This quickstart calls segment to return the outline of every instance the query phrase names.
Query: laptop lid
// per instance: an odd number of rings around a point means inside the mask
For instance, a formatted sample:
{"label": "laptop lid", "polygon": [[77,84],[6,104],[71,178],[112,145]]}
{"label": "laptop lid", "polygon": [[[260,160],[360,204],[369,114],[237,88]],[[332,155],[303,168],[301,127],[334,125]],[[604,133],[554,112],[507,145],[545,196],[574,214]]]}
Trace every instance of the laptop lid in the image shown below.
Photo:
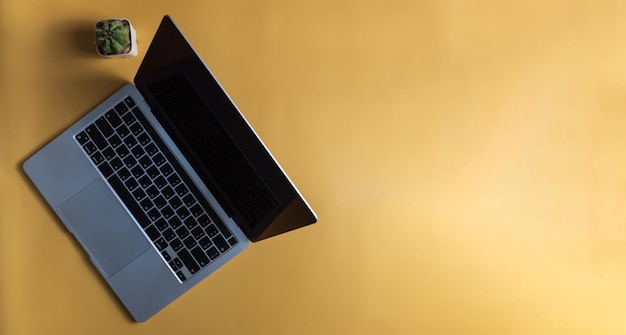
{"label": "laptop lid", "polygon": [[153,112],[187,159],[227,212],[251,241],[257,241],[317,222],[316,215],[273,157],[216,79],[169,16],[164,16],[134,80],[135,84],[151,107]]}

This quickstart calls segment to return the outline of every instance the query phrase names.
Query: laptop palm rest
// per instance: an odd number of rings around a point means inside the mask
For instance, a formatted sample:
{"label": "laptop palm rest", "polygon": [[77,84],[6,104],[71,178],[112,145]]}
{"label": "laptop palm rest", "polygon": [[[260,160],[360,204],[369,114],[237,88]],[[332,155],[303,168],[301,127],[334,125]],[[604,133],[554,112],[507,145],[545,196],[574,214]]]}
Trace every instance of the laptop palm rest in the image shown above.
{"label": "laptop palm rest", "polygon": [[98,178],[58,208],[60,214],[76,236],[80,236],[80,242],[90,255],[93,261],[108,277],[112,276],[147,250],[150,246],[145,237],[116,197],[102,179]]}

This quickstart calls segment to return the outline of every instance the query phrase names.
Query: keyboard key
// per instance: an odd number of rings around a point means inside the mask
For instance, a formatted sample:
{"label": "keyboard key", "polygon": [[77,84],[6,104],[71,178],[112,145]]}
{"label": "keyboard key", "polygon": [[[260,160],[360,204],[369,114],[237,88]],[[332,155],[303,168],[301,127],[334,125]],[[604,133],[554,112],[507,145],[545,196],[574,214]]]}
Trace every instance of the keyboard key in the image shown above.
{"label": "keyboard key", "polygon": [[150,178],[156,178],[158,175],[159,177],[159,170],[156,166],[152,166],[146,170],[146,172]]}
{"label": "keyboard key", "polygon": [[166,240],[170,241],[176,237],[176,235],[172,228],[168,228],[163,232],[163,236],[167,239]]}
{"label": "keyboard key", "polygon": [[187,187],[183,184],[179,184],[175,189],[176,193],[181,197],[185,196],[189,191]]}
{"label": "keyboard key", "polygon": [[110,146],[102,151],[102,153],[106,160],[110,160],[114,158],[116,155],[116,154],[112,148]]}
{"label": "keyboard key", "polygon": [[168,222],[173,229],[175,229],[179,227],[183,224],[181,220],[178,217],[174,216],[168,220]]}
{"label": "keyboard key", "polygon": [[146,175],[145,175],[138,180],[138,181],[141,186],[145,189],[152,185],[152,179],[150,178]]}
{"label": "keyboard key", "polygon": [[169,186],[167,186],[161,190],[161,192],[166,199],[171,199],[175,194],[174,190]]}
{"label": "keyboard key", "polygon": [[190,234],[188,230],[185,226],[180,226],[176,231],[177,234],[179,238],[184,239]]}
{"label": "keyboard key", "polygon": [[91,124],[85,131],[86,131],[88,135],[97,147],[101,150],[107,147],[108,146],[108,142],[106,140],[97,128],[95,124]]}
{"label": "keyboard key", "polygon": [[186,279],[185,275],[180,271],[177,271],[176,274],[180,281],[185,281]]}
{"label": "keyboard key", "polygon": [[198,240],[205,236],[205,233],[203,229],[199,226],[198,226],[191,230],[191,232],[192,236],[196,239]]}
{"label": "keyboard key", "polygon": [[131,175],[127,168],[123,167],[118,171],[117,170],[117,175],[121,177],[119,178],[123,181],[129,179]]}
{"label": "keyboard key", "polygon": [[228,242],[231,246],[235,246],[237,244],[237,240],[234,236],[232,237],[229,239],[228,238]]}
{"label": "keyboard key", "polygon": [[144,189],[136,189],[136,190],[132,192],[133,196],[134,197],[136,201],[140,201],[146,197],[147,196],[143,190]]}
{"label": "keyboard key", "polygon": [[120,146],[122,143],[122,141],[117,134],[115,134],[109,138],[109,142],[112,148],[116,148]]}
{"label": "keyboard key", "polygon": [[196,201],[192,194],[188,194],[182,199],[184,204],[187,206],[192,206],[197,203],[196,202]]}
{"label": "keyboard key", "polygon": [[79,143],[79,144],[83,145],[87,143],[89,141],[89,137],[87,135],[85,131],[83,131],[81,132],[75,136],[75,138]]}
{"label": "keyboard key", "polygon": [[205,250],[212,246],[213,244],[211,240],[206,236],[199,240],[199,245]]}
{"label": "keyboard key", "polygon": [[215,225],[211,224],[210,226],[205,229],[206,233],[212,238],[215,237],[218,233],[217,227]]}
{"label": "keyboard key", "polygon": [[151,139],[150,138],[145,132],[137,137],[137,139],[141,145],[145,146],[146,144],[150,143]]}
{"label": "keyboard key", "polygon": [[184,221],[185,226],[190,230],[198,226],[197,221],[193,218],[195,217],[189,216]]}
{"label": "keyboard key", "polygon": [[97,127],[104,136],[105,137],[109,137],[114,134],[114,130],[108,122],[104,115],[96,121],[96,125]]}
{"label": "keyboard key", "polygon": [[181,219],[184,220],[190,215],[190,213],[187,209],[186,207],[180,207],[176,212]]}
{"label": "keyboard key", "polygon": [[121,137],[119,138],[124,138],[130,134],[130,131],[127,126],[123,124],[119,126],[116,131],[117,131],[117,134]]}
{"label": "keyboard key", "polygon": [[[168,205],[164,207],[163,207],[161,211],[162,214],[164,218],[168,219],[174,216],[174,210]],[[159,206],[158,204],[157,207]]]}
{"label": "keyboard key", "polygon": [[96,146],[93,142],[89,142],[83,146],[83,148],[88,155],[90,155],[94,153],[98,150]]}
{"label": "keyboard key", "polygon": [[208,253],[207,254],[211,260],[215,260],[218,256],[219,258],[220,253],[216,247],[214,246],[213,246],[209,248],[206,253]]}
{"label": "keyboard key", "polygon": [[136,105],[134,100],[129,96],[125,98],[124,101],[129,108],[131,108],[135,106]]}
{"label": "keyboard key", "polygon": [[136,188],[139,186],[139,185],[135,179],[131,177],[132,178],[128,178],[124,183],[125,184],[127,189],[131,192]]}
{"label": "keyboard key", "polygon": [[204,228],[206,228],[211,222],[210,218],[205,214],[203,214],[197,219],[200,225]]}
{"label": "keyboard key", "polygon": [[139,121],[140,117],[143,117],[143,113],[142,115],[141,112],[138,107],[132,108],[133,106],[129,106],[133,109],[131,109],[131,111]]}
{"label": "keyboard key", "polygon": [[126,125],[130,125],[134,123],[136,120],[135,116],[131,113],[127,113],[122,116],[122,119]]}
{"label": "keyboard key", "polygon": [[150,156],[152,156],[158,152],[159,151],[155,144],[153,143],[149,143],[145,148],[146,153]]}
{"label": "keyboard key", "polygon": [[165,249],[161,254],[165,260],[169,262],[171,260],[171,256],[169,254]]}
{"label": "keyboard key", "polygon": [[118,115],[116,114],[114,110],[109,110],[105,115],[105,117],[111,125],[114,128],[118,127],[122,122]]}
{"label": "keyboard key", "polygon": [[123,115],[129,110],[127,106],[122,101],[115,106],[115,111],[116,111],[118,115],[122,116]]}
{"label": "keyboard key", "polygon": [[190,249],[194,247],[197,243],[193,237],[193,236],[189,235],[191,236],[189,236],[183,240],[183,244],[184,244],[186,248]]}
{"label": "keyboard key", "polygon": [[181,249],[178,253],[178,255],[181,260],[187,268],[188,269],[190,273],[195,274],[198,270],[199,272],[200,268],[189,252],[185,249]]}
{"label": "keyboard key", "polygon": [[161,153],[157,153],[153,158],[154,163],[158,166],[160,166],[166,162],[165,158]]}
{"label": "keyboard key", "polygon": [[168,244],[164,238],[162,236],[155,241],[155,245],[160,252],[166,248],[167,248]]}
{"label": "keyboard key", "polygon": [[149,198],[144,198],[140,203],[141,208],[145,211],[147,212],[149,210],[153,207],[152,200],[151,202]]}
{"label": "keyboard key", "polygon": [[118,158],[116,157],[110,161],[110,163],[111,167],[115,170],[117,170],[123,167],[124,165],[122,161]]}
{"label": "keyboard key", "polygon": [[166,179],[161,176],[160,176],[156,178],[155,177],[154,182],[155,186],[160,189],[166,186],[167,184],[167,183]]}
{"label": "keyboard key", "polygon": [[170,265],[174,271],[175,271],[183,267],[183,265],[179,258],[177,257],[170,262]]}
{"label": "keyboard key", "polygon": [[104,177],[107,178],[114,173],[114,171],[112,167],[110,166],[108,162],[104,162],[98,166],[98,168]]}
{"label": "keyboard key", "polygon": [[226,241],[221,235],[217,235],[212,239],[213,243],[217,246],[221,253],[222,252],[223,252],[230,248],[230,246]]}
{"label": "keyboard key", "polygon": [[104,161],[104,156],[99,152],[97,152],[92,155],[91,154],[91,158],[94,163],[94,164],[98,165]]}
{"label": "keyboard key", "polygon": [[181,181],[179,176],[175,173],[171,175],[166,179],[169,181],[170,185],[174,186],[174,187],[178,185]]}
{"label": "keyboard key", "polygon": [[131,136],[127,136],[124,140],[125,145],[129,148],[131,148],[135,146],[139,142],[134,138],[136,137]]}
{"label": "keyboard key", "polygon": [[154,225],[149,225],[145,230],[146,233],[151,240],[154,241],[160,237],[160,234],[158,230]]}
{"label": "keyboard key", "polygon": [[159,231],[163,231],[169,227],[169,225],[167,221],[165,219],[161,218],[155,222],[155,225]]}
{"label": "keyboard key", "polygon": [[[162,166],[161,166],[160,170],[162,174],[166,177],[173,173],[173,169],[169,163],[167,163]],[[175,186],[174,184],[173,186]]]}
{"label": "keyboard key", "polygon": [[173,261],[175,265],[177,268],[181,268],[183,267],[183,263],[181,261],[177,256]]}
{"label": "keyboard key", "polygon": [[134,123],[134,124],[129,127],[129,128],[134,135],[136,136],[140,134],[144,131],[143,128],[140,123]]}
{"label": "keyboard key", "polygon": [[144,155],[146,153],[140,145],[135,145],[131,150],[132,155],[136,158],[138,159]]}
{"label": "keyboard key", "polygon": [[134,166],[130,171],[135,178],[138,179],[142,177],[144,173],[144,172],[141,166],[137,165],[138,166]]}
{"label": "keyboard key", "polygon": [[129,168],[129,169],[135,166],[137,163],[136,159],[131,155],[130,155],[123,159],[123,161],[127,168]]}
{"label": "keyboard key", "polygon": [[191,250],[191,253],[197,262],[202,268],[208,264],[209,264],[210,260],[201,248],[202,247],[197,246]]}
{"label": "keyboard key", "polygon": [[150,186],[146,191],[147,195],[151,198],[154,198],[160,194],[159,190],[153,185],[154,186]]}
{"label": "keyboard key", "polygon": [[189,209],[194,217],[198,217],[203,214],[204,214],[204,210],[202,208],[199,204],[196,204]]}
{"label": "keyboard key", "polygon": [[152,220],[150,221],[155,221],[161,217],[160,213],[157,208],[153,208],[147,213],[148,215],[148,217]]}
{"label": "keyboard key", "polygon": [[160,209],[167,205],[167,201],[164,199],[162,195],[160,195],[156,198],[154,199],[154,203],[156,207]]}
{"label": "keyboard key", "polygon": [[177,252],[183,248],[183,245],[180,239],[176,238],[170,242],[170,244],[173,249],[173,250]]}
{"label": "keyboard key", "polygon": [[116,150],[117,153],[120,158],[123,159],[129,154],[129,151],[127,147],[123,145],[120,145]]}
{"label": "keyboard key", "polygon": [[145,155],[138,160],[140,165],[145,169],[148,169],[151,165],[152,167],[152,160],[146,155]]}
{"label": "keyboard key", "polygon": [[[177,210],[181,205],[182,207],[182,202],[179,197],[175,196],[169,200],[169,205],[175,210]],[[167,198],[167,195],[166,196]]]}

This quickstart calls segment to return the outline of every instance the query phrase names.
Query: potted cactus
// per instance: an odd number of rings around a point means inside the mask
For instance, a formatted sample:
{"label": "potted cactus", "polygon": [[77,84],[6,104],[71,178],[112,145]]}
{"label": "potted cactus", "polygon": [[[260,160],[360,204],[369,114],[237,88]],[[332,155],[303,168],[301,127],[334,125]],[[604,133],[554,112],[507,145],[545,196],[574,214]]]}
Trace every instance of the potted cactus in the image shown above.
{"label": "potted cactus", "polygon": [[107,19],[98,21],[95,26],[96,47],[98,54],[104,57],[115,58],[133,56],[137,56],[136,37],[135,31],[129,20],[121,18],[116,19]]}

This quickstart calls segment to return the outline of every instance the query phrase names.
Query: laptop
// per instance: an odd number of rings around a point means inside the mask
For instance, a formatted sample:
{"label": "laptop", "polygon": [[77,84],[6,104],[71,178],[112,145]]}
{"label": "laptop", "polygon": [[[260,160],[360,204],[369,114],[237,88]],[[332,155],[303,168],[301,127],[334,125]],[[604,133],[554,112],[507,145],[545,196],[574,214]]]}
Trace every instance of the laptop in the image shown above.
{"label": "laptop", "polygon": [[135,320],[144,322],[244,250],[250,243],[317,222],[316,215],[169,16],[165,15],[134,79],[134,85],[127,84],[25,161],[23,169],[67,228],[80,243],[94,264]]}

